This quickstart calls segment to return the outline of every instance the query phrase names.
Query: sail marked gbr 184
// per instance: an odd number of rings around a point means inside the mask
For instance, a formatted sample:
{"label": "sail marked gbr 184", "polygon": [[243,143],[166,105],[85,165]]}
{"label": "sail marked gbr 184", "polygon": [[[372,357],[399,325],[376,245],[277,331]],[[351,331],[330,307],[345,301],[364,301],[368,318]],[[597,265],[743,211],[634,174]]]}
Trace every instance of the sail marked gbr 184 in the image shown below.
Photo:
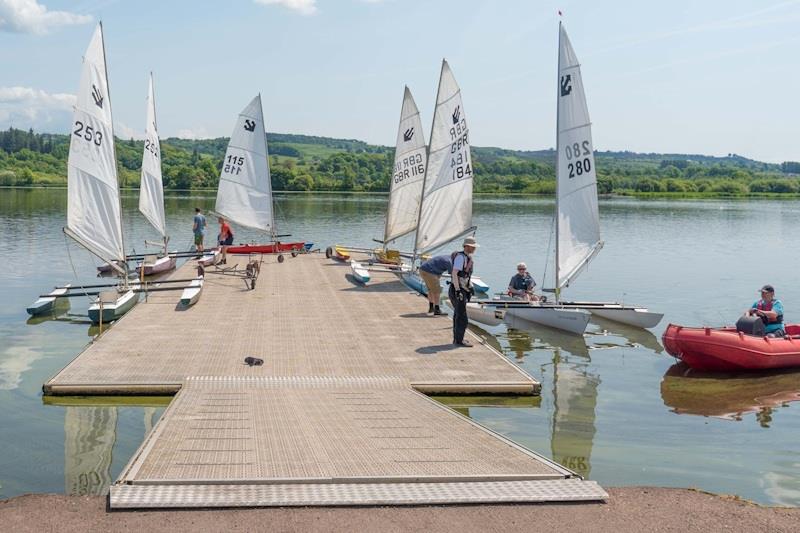
{"label": "sail marked gbr 184", "polygon": [[472,181],[473,173],[469,141],[469,132],[459,87],[447,62],[443,60],[431,134],[430,147],[415,248],[417,252],[430,251],[473,230],[472,221]]}
{"label": "sail marked gbr 184", "polygon": [[416,230],[418,217],[427,157],[425,140],[420,115],[410,90],[406,86],[404,95],[396,143],[396,148],[383,243],[385,244]]}
{"label": "sail marked gbr 184", "polygon": [[259,93],[240,114],[230,140],[223,162],[215,207],[215,211],[237,224],[275,234],[268,155],[261,98]]}
{"label": "sail marked gbr 184", "polygon": [[125,263],[120,201],[113,135],[113,124],[103,41],[102,26],[98,25],[84,57],[74,113],[68,160],[68,200],[66,233],[80,244],[99,257],[111,264],[115,261]]}
{"label": "sail marked gbr 184", "polygon": [[568,285],[600,250],[603,244],[600,237],[595,164],[592,142],[591,125],[581,76],[580,65],[564,28],[560,25],[559,48],[557,160],[557,287],[561,288]]}

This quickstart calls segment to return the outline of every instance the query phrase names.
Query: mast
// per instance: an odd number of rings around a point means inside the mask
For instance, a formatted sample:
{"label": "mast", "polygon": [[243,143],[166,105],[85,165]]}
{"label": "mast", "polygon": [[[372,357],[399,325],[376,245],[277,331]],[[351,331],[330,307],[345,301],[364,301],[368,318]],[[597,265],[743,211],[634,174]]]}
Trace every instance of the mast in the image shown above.
{"label": "mast", "polygon": [[425,196],[425,191],[429,170],[429,164],[430,150],[433,134],[433,127],[435,123],[436,115],[440,93],[442,75],[446,61],[443,57],[440,75],[434,107],[429,140],[426,146],[426,167],[422,185],[422,193],[420,196],[420,200],[418,212],[417,223],[415,234],[415,239],[414,250],[412,260],[412,269],[415,264],[418,248],[418,238],[419,226],[422,214],[422,208]]}
{"label": "mast", "polygon": [[[150,70],[150,80],[153,111],[153,124],[156,132],[156,136],[158,137],[157,114],[155,95],[154,79],[153,72]],[[166,226],[164,226],[162,235],[165,255],[167,254],[168,242],[169,239],[166,233]],[[159,143],[158,152],[159,150],[159,166],[161,166],[161,154],[160,139],[156,138]],[[163,207],[163,176],[162,178],[162,209]]]}
{"label": "mast", "polygon": [[560,127],[560,84],[561,62],[561,29],[562,23],[559,19],[558,39],[557,62],[557,74],[556,78],[557,86],[557,110],[556,131],[555,164],[556,193],[555,206],[555,231],[556,235],[555,244],[555,301],[559,304],[561,288],[559,282],[559,188],[559,149]]}
{"label": "mast", "polygon": [[120,237],[122,245],[123,256],[121,257],[126,273],[123,277],[123,288],[128,289],[128,280],[127,271],[129,270],[125,254],[124,235],[122,228],[122,209],[121,194],[119,184],[119,173],[114,136],[113,109],[111,105],[110,86],[107,65],[108,64],[104,36],[102,19],[99,23],[101,36],[101,41],[103,52],[104,74],[105,74],[107,95],[109,102],[109,116],[111,124],[111,145],[112,155],[117,176],[117,183],[120,223]]}

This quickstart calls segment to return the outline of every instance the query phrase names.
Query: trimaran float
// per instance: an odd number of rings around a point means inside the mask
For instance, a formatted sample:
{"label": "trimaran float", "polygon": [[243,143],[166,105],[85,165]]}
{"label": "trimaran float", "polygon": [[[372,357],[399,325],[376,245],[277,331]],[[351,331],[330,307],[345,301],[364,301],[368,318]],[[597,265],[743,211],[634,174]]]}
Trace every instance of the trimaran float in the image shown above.
{"label": "trimaran float", "polygon": [[290,252],[297,253],[306,250],[305,242],[282,243],[276,239],[289,235],[278,235],[275,224],[268,152],[261,98],[259,93],[240,114],[228,145],[221,171],[215,207],[216,212],[235,224],[262,231],[270,236],[273,241],[265,244],[251,244],[225,247],[229,253],[273,253]]}
{"label": "trimaran float", "polygon": [[[645,308],[618,303],[596,302],[565,302],[561,300],[561,290],[569,285],[587,266],[604,245],[600,235],[595,164],[590,122],[581,75],[580,65],[563,26],[559,24],[558,84],[557,89],[557,144],[556,167],[557,185],[555,219],[556,236],[555,257],[555,303],[500,301],[499,306],[507,308],[508,314],[530,321],[578,334],[583,334],[592,314],[611,320],[643,328],[653,327],[663,318],[662,314],[650,312]],[[484,305],[497,305],[498,301],[482,301]]]}

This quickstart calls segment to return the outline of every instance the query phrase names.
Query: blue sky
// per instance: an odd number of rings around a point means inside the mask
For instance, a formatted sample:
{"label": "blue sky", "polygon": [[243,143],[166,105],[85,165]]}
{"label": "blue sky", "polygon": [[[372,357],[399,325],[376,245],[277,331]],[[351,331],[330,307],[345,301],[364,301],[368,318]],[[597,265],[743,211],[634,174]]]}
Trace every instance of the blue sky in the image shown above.
{"label": "blue sky", "polygon": [[103,19],[117,135],[138,136],[143,131],[147,72],[154,71],[161,136],[228,136],[239,112],[257,92],[262,92],[267,130],[361,139],[382,145],[394,143],[404,84],[410,86],[427,126],[430,120],[442,56],[448,59],[461,87],[474,145],[540,150],[554,145],[557,28],[559,8],[582,67],[597,150],[737,154],[770,161],[800,160],[800,104],[800,68],[796,65],[800,43],[800,1],[741,0],[689,2],[502,0],[230,0],[226,1],[0,0],[0,129],[10,126],[66,133],[70,119],[70,96],[77,88],[81,58],[97,20]]}

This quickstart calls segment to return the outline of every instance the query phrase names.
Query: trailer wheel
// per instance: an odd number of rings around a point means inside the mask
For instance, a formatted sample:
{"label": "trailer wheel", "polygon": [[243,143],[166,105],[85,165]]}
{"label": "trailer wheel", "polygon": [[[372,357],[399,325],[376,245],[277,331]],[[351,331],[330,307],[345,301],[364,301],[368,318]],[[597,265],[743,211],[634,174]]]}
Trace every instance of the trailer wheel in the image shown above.
{"label": "trailer wheel", "polygon": [[291,254],[292,257],[295,258],[298,256],[298,252],[296,251],[292,251]]}
{"label": "trailer wheel", "polygon": [[277,260],[279,263],[283,263],[285,259],[283,255],[281,254],[279,254],[277,258]]}
{"label": "trailer wheel", "polygon": [[331,258],[333,254],[333,250],[332,247],[327,247],[325,252],[326,258],[330,259]]}

